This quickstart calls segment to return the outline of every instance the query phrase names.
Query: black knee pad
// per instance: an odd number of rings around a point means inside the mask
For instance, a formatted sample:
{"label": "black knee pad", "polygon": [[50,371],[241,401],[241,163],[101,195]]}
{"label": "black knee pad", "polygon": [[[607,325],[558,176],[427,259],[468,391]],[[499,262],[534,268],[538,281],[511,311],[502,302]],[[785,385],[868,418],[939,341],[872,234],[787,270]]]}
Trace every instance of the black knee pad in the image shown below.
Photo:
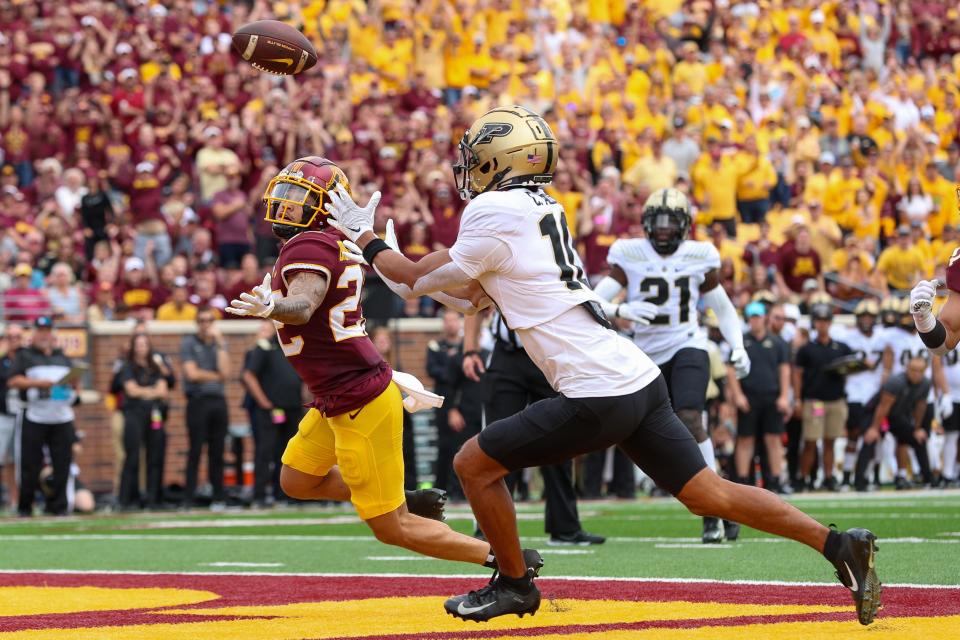
{"label": "black knee pad", "polygon": [[707,440],[708,436],[706,429],[704,425],[703,416],[701,411],[694,409],[677,409],[676,414],[688,429],[698,443]]}

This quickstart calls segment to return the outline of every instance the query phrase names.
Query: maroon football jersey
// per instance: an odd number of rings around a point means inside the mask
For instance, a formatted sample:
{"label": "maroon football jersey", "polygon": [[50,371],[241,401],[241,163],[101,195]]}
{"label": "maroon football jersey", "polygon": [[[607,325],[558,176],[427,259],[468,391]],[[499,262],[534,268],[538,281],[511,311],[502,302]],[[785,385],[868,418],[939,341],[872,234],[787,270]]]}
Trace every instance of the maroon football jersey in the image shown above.
{"label": "maroon football jersey", "polygon": [[341,256],[340,234],[333,231],[307,231],[299,234],[282,247],[272,274],[274,288],[286,296],[288,284],[296,273],[307,271],[323,274],[327,278],[328,286],[324,300],[305,325],[280,325],[278,332],[283,350],[296,371],[315,397],[312,406],[328,416],[340,415],[360,408],[385,390],[392,378],[391,368],[381,357],[367,335],[360,305],[361,291],[365,276],[365,266]]}
{"label": "maroon football jersey", "polygon": [[946,269],[946,285],[949,290],[955,292],[960,293],[960,248],[957,248],[952,254],[948,261]]}

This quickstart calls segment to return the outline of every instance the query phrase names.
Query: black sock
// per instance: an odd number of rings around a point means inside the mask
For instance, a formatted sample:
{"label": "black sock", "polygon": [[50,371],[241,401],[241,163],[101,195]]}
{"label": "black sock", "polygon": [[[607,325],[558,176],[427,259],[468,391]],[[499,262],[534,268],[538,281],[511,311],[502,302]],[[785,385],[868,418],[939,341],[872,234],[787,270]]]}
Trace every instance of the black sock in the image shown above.
{"label": "black sock", "polygon": [[488,555],[486,560],[482,566],[492,569],[497,569],[498,567],[496,559],[494,555],[491,551]]}
{"label": "black sock", "polygon": [[532,578],[528,572],[524,576],[517,578],[512,578],[505,575],[501,574],[498,579],[512,590],[519,593],[524,594],[528,593],[532,589],[533,585]]}
{"label": "black sock", "polygon": [[831,528],[829,531],[824,547],[823,552],[824,557],[834,564],[839,553],[841,542],[841,534]]}

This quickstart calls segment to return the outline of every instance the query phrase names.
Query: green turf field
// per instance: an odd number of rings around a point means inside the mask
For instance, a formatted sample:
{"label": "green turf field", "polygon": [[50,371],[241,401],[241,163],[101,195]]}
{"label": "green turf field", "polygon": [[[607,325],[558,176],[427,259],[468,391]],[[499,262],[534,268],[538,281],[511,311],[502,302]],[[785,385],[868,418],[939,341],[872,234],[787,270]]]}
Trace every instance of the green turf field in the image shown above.
{"label": "green turf field", "polygon": [[[0,570],[32,570],[204,572],[486,574],[470,565],[425,559],[403,550],[378,543],[349,508],[304,507],[259,511],[231,511],[215,515],[204,512],[78,517],[67,519],[0,520]],[[672,500],[640,500],[632,502],[583,502],[580,507],[585,530],[610,536],[607,544],[595,547],[548,547],[542,525],[542,504],[519,505],[520,530],[525,545],[542,549],[546,561],[543,576],[589,576],[833,582],[831,568],[812,549],[745,529],[738,542],[707,546],[699,544],[700,522]],[[884,583],[960,585],[960,490],[938,492],[804,495],[792,502],[824,523],[836,523],[841,529],[853,526],[870,527],[879,537],[878,569]],[[472,520],[465,506],[448,507],[449,523],[459,531],[472,532]]]}

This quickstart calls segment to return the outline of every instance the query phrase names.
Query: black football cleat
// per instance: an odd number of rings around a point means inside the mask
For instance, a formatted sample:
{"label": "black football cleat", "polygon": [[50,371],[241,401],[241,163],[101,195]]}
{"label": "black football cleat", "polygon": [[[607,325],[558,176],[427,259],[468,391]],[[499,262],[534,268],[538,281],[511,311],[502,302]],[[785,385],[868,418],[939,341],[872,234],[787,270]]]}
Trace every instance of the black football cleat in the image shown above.
{"label": "black football cleat", "polygon": [[724,533],[719,519],[714,517],[704,517],[703,519],[702,540],[703,544],[714,544],[722,542]]}
{"label": "black football cleat", "polygon": [[548,545],[553,546],[586,546],[603,544],[606,539],[604,536],[589,533],[583,530],[580,530],[572,534],[551,534],[548,541]]}
{"label": "black football cleat", "polygon": [[861,528],[854,528],[840,534],[841,540],[839,551],[835,562],[836,574],[841,583],[851,591],[856,607],[859,622],[863,625],[868,625],[872,622],[881,603],[881,584],[875,570],[875,555],[877,551],[876,536],[871,531]]}
{"label": "black football cleat", "polygon": [[[532,571],[532,576],[535,578],[539,576],[540,569],[543,567],[544,563],[542,556],[536,549],[522,549],[522,553],[525,565],[528,571]],[[495,556],[492,563],[487,563],[486,566],[495,570],[498,571],[499,569]]]}
{"label": "black football cleat", "polygon": [[739,535],[741,526],[738,523],[725,520],[723,521],[724,535],[726,540],[730,542],[736,541]]}
{"label": "black football cleat", "polygon": [[435,488],[410,491],[405,491],[406,502],[409,512],[415,515],[426,518],[441,521],[445,520],[444,506],[447,500],[447,495],[445,491]]}
{"label": "black football cleat", "polygon": [[[522,617],[527,614],[534,615],[539,607],[541,599],[539,590],[531,579],[527,593],[517,591],[505,584],[501,577],[495,572],[489,583],[481,589],[447,599],[444,605],[445,610],[453,617],[476,622],[484,622],[496,617],[512,614]],[[532,577],[532,570],[528,570],[528,575]]]}

